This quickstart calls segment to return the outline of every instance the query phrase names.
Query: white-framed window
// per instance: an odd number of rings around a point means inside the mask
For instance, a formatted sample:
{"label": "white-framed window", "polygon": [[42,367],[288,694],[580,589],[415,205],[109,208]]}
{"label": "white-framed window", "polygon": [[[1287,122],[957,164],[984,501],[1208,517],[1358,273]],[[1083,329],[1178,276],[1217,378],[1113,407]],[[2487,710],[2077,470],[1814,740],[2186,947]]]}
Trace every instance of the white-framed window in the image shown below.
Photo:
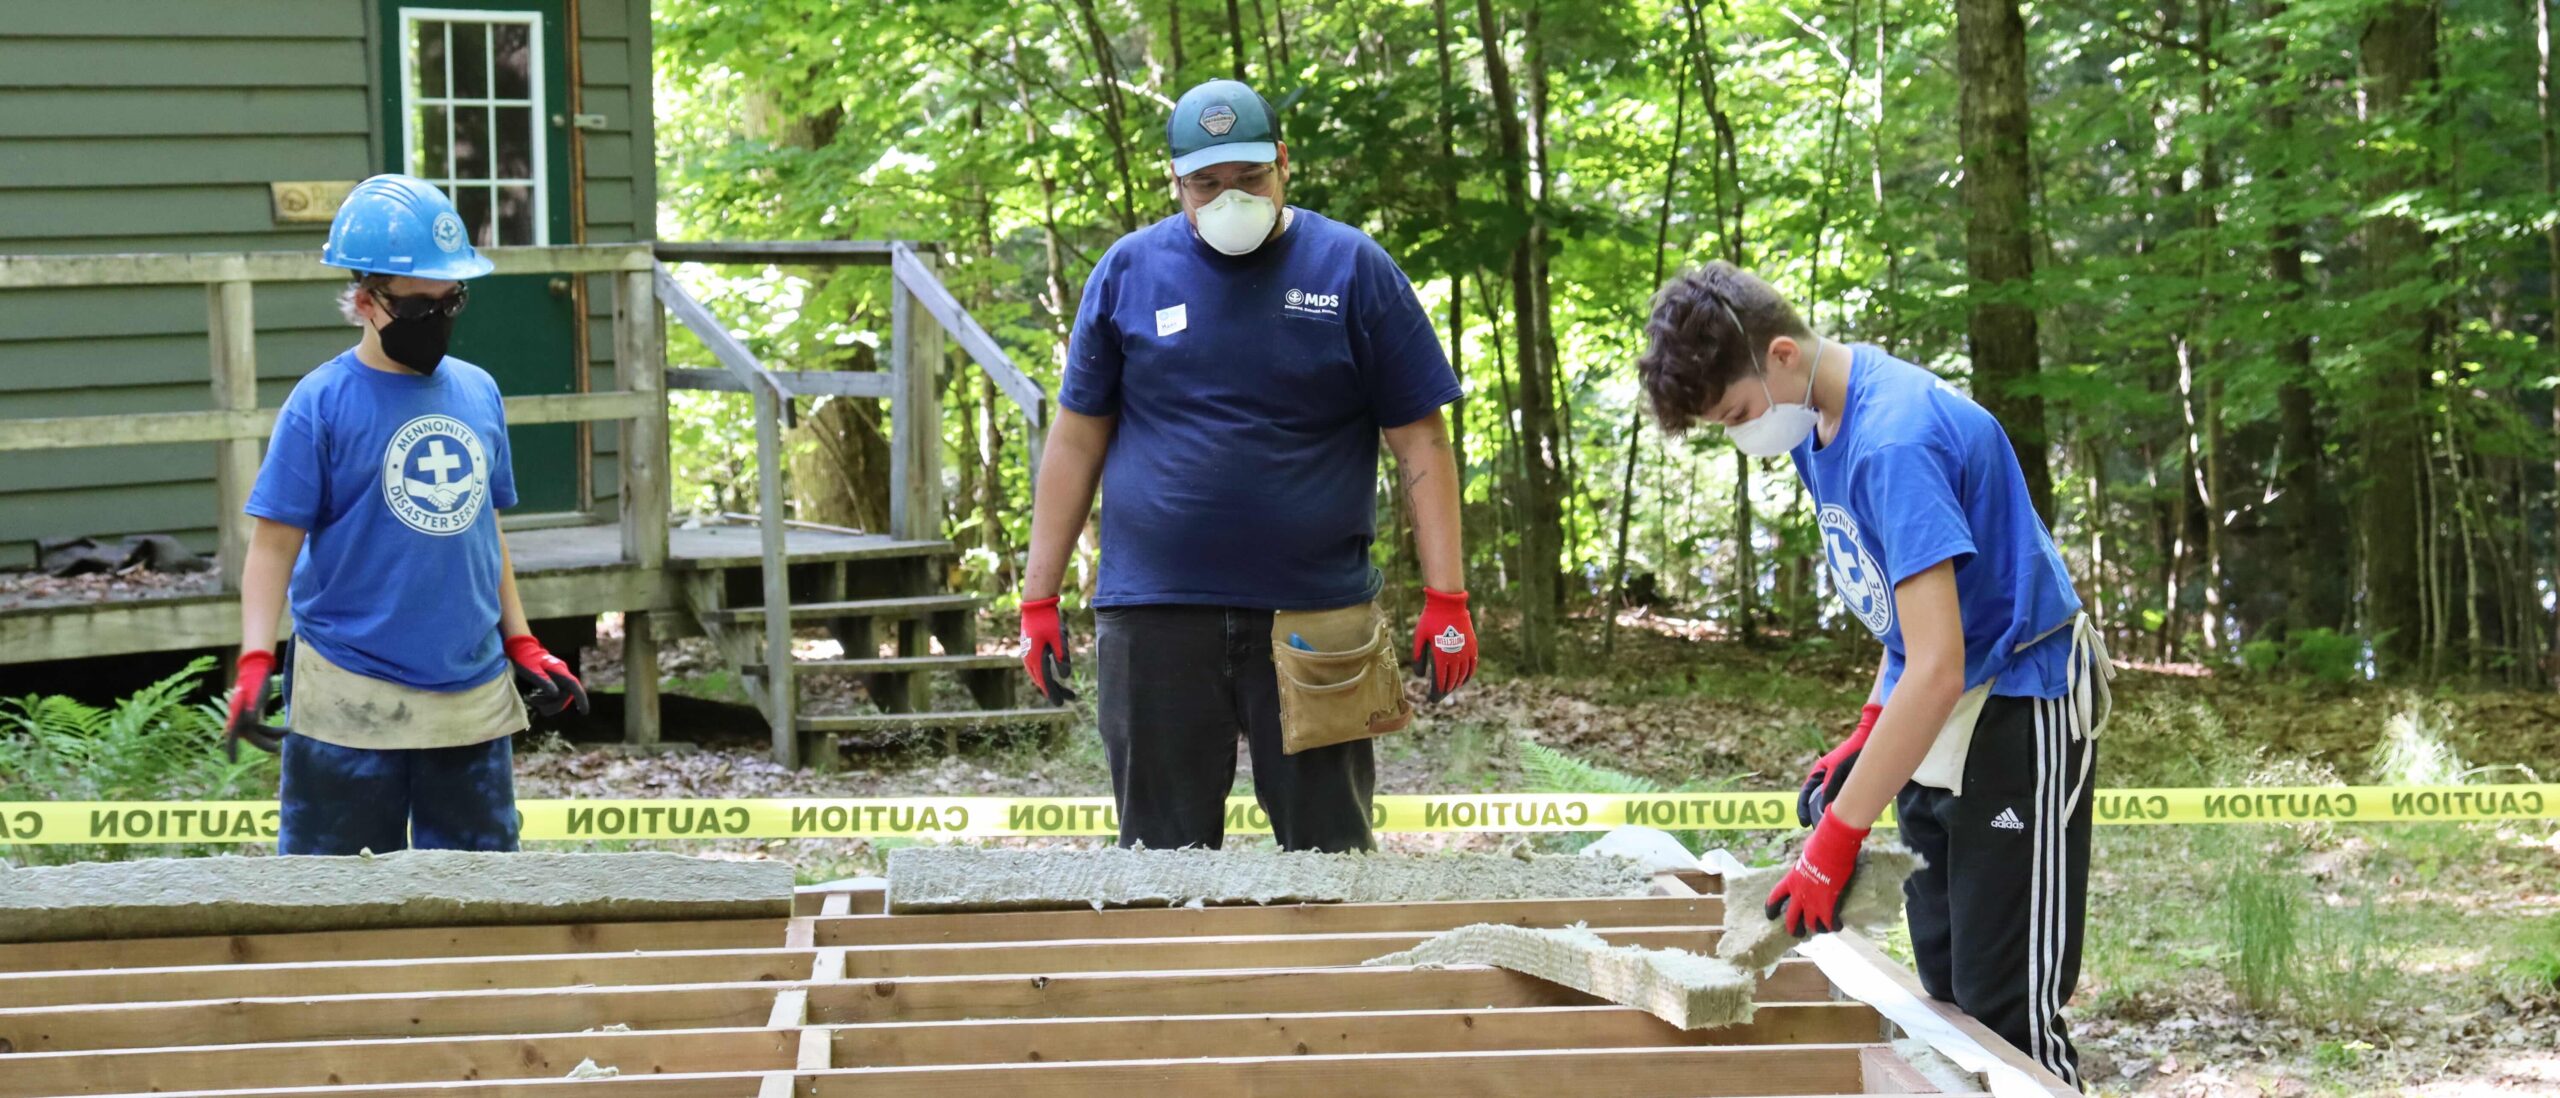
{"label": "white-framed window", "polygon": [[407,8],[400,11],[401,127],[404,170],[443,189],[454,202],[476,247],[549,244],[543,17],[541,12]]}

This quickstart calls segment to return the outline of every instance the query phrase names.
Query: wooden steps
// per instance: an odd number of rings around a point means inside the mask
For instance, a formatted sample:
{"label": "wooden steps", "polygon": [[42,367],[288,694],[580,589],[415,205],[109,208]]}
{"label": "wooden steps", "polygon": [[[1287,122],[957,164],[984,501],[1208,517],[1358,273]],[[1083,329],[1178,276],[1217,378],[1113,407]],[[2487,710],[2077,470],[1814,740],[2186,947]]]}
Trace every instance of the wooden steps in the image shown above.
{"label": "wooden steps", "polygon": [[1038,707],[1012,709],[860,714],[800,717],[797,725],[803,730],[814,733],[838,733],[943,730],[978,730],[1017,725],[1060,725],[1072,723],[1077,715],[1073,709]]}
{"label": "wooden steps", "polygon": [[[973,611],[986,601],[978,596],[954,594],[942,595],[796,603],[789,608],[793,621],[815,621],[842,618],[868,618],[876,621],[909,620],[937,613]],[[764,608],[750,606],[717,611],[712,615],[724,624],[747,620],[762,621]]]}
{"label": "wooden steps", "polygon": [[[796,673],[873,673],[878,674],[944,671],[981,671],[1006,669],[1020,666],[1020,658],[1007,654],[941,655],[797,660],[792,664]],[[749,664],[742,670],[761,675],[765,669],[762,664]]]}

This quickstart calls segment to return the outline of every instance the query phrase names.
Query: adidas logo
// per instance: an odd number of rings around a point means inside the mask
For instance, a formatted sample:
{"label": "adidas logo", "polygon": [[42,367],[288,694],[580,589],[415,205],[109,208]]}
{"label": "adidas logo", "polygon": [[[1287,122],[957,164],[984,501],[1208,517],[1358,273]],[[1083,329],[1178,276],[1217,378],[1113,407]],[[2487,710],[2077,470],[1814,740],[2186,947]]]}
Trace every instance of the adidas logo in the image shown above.
{"label": "adidas logo", "polygon": [[2015,813],[2013,808],[2005,808],[1990,824],[1996,829],[2013,830],[2024,830],[2025,826],[2019,816]]}

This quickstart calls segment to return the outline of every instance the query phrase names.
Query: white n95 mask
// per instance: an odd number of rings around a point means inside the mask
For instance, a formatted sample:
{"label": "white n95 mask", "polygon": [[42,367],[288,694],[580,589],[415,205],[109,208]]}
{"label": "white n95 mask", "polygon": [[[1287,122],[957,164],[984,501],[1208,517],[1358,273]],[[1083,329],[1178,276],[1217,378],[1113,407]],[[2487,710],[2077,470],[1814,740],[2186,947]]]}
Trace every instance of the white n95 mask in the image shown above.
{"label": "white n95 mask", "polygon": [[1232,256],[1244,255],[1258,248],[1269,236],[1278,216],[1277,207],[1271,200],[1231,187],[1196,212],[1196,229],[1202,240],[1221,253]]}
{"label": "white n95 mask", "polygon": [[[1821,415],[1810,403],[1819,366],[1820,336],[1815,336],[1815,349],[1802,403],[1779,404],[1768,390],[1765,364],[1754,350],[1753,361],[1765,393],[1769,398],[1769,406],[1763,413],[1744,423],[1726,428],[1728,436],[1735,447],[1747,456],[1763,458],[1785,455],[1802,443],[1817,427]],[[1729,307],[1724,307],[1737,333],[1745,331]]]}

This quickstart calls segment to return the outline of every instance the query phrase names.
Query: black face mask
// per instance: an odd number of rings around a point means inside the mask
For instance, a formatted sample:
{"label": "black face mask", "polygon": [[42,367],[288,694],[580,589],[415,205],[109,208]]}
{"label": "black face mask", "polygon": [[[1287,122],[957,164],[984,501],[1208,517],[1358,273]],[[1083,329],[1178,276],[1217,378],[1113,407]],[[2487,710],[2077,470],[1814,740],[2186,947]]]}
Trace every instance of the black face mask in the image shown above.
{"label": "black face mask", "polygon": [[463,290],[458,290],[442,298],[377,296],[377,301],[392,318],[377,331],[385,355],[422,375],[432,375],[446,355],[456,318],[468,299]]}

